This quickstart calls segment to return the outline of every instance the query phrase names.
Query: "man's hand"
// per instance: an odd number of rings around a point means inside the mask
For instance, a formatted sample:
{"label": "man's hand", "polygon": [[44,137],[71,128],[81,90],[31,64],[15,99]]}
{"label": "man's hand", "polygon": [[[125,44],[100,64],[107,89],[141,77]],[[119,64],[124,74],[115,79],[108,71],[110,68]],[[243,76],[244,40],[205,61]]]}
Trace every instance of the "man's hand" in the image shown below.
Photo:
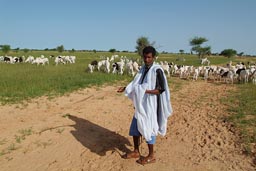
{"label": "man's hand", "polygon": [[126,87],[121,87],[116,91],[119,93],[125,92],[124,91]]}

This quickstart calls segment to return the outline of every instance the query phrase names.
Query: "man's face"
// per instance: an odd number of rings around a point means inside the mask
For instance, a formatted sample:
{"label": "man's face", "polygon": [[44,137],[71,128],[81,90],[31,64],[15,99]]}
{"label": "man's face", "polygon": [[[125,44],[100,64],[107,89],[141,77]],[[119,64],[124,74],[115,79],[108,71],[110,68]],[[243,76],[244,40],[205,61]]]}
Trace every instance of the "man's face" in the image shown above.
{"label": "man's face", "polygon": [[143,58],[145,65],[149,66],[149,65],[153,64],[154,60],[154,58],[152,54],[153,53],[149,53],[147,54],[143,54]]}

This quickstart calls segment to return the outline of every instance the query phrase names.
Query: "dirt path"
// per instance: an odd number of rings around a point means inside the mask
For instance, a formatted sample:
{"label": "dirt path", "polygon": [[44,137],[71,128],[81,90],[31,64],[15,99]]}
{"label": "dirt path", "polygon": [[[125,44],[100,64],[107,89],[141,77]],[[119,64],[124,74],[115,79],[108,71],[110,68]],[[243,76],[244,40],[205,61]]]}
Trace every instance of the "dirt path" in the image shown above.
{"label": "dirt path", "polygon": [[[125,160],[120,157],[126,150],[132,150],[132,138],[128,136],[128,131],[133,114],[133,107],[131,102],[123,95],[115,93],[117,87],[110,86],[98,89],[87,89],[50,100],[43,98],[36,99],[26,105],[21,105],[1,106],[0,111],[0,170],[7,171],[66,171],[70,170],[75,171],[81,170],[88,171],[93,170],[102,171],[108,170],[115,171],[119,170],[130,171],[152,171],[187,171],[213,171],[220,170],[224,171],[229,170],[236,171],[255,171],[251,159],[243,155],[239,145],[235,143],[237,140],[232,127],[219,118],[225,114],[225,106],[221,105],[219,99],[226,94],[227,91],[233,88],[231,85],[214,85],[210,83],[200,82],[188,82],[181,89],[172,93],[172,103],[174,111],[168,122],[168,132],[166,137],[157,137],[156,152],[157,162],[154,164],[143,166],[136,164],[135,159]],[[146,156],[147,148],[145,142],[142,143],[142,154]]]}

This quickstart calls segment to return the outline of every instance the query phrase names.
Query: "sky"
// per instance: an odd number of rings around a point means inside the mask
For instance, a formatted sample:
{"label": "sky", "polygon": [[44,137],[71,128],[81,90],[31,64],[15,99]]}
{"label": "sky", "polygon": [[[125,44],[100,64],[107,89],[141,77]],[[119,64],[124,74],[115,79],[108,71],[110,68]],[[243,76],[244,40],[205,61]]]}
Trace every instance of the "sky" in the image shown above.
{"label": "sky", "polygon": [[64,45],[64,49],[87,50],[107,50],[114,48],[121,51],[125,50],[134,51],[137,39],[142,36],[147,37],[150,42],[155,42],[154,45],[159,52],[163,51],[176,53],[181,49],[188,53],[191,48],[189,41],[195,37],[204,37],[209,40],[201,46],[211,46],[212,53],[219,53],[225,49],[235,49],[238,53],[243,52],[250,55],[256,55],[256,0],[0,0],[0,44],[9,44],[13,48],[23,48],[36,49],[55,48],[60,45]]}

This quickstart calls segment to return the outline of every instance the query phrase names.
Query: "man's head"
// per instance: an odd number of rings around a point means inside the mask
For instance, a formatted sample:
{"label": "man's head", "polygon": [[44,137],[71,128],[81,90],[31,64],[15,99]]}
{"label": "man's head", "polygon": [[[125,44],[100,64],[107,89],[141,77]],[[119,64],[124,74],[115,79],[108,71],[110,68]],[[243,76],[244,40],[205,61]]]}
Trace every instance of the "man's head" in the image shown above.
{"label": "man's head", "polygon": [[143,51],[143,58],[145,65],[148,65],[146,66],[153,64],[153,63],[155,59],[156,52],[155,48],[151,46],[148,46],[144,48]]}

